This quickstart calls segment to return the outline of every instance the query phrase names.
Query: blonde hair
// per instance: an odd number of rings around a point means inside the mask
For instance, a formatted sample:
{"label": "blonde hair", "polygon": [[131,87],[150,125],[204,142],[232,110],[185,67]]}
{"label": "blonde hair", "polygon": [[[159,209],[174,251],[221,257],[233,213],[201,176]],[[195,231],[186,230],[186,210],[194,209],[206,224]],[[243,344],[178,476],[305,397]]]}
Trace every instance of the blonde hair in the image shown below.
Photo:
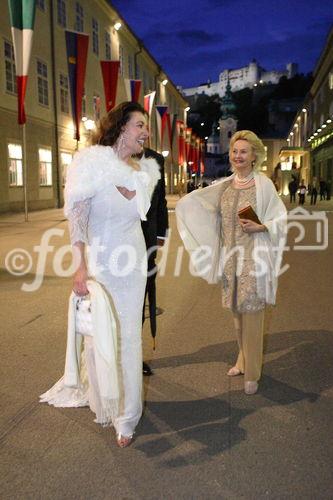
{"label": "blonde hair", "polygon": [[236,141],[240,140],[244,140],[248,142],[251,146],[254,154],[255,154],[255,159],[253,167],[253,171],[254,170],[258,171],[266,157],[266,151],[264,146],[262,142],[259,138],[254,132],[247,130],[243,130],[235,132],[230,141],[229,150],[229,158],[233,148]]}

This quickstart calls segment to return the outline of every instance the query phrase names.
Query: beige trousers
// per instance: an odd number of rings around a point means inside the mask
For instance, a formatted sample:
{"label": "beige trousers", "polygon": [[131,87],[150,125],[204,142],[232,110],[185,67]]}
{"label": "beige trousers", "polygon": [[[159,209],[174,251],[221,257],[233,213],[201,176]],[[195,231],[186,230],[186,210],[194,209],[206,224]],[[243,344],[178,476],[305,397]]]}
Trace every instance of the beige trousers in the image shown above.
{"label": "beige trousers", "polygon": [[256,312],[240,314],[236,313],[233,313],[239,349],[237,361],[235,366],[244,374],[244,381],[258,381],[261,375],[263,356],[264,320],[265,310]]}

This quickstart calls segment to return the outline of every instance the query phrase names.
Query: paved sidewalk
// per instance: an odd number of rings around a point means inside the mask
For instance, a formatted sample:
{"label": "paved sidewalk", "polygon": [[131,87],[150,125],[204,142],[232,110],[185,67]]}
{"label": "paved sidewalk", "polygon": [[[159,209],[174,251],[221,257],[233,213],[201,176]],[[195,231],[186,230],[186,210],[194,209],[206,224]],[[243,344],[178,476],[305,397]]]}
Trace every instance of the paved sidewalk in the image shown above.
{"label": "paved sidewalk", "polygon": [[[277,306],[267,314],[264,369],[258,393],[252,397],[244,394],[242,377],[228,378],[225,373],[235,360],[237,349],[231,315],[221,308],[220,286],[210,286],[189,273],[187,256],[183,254],[181,267],[181,244],[176,229],[174,212],[170,212],[171,237],[164,275],[160,275],[157,282],[158,304],[164,311],[158,318],[157,349],[153,351],[148,325],[144,325],[143,338],[144,357],[154,369],[154,376],[144,380],[145,411],[132,446],[122,451],[116,447],[114,432],[96,425],[89,409],[54,408],[38,402],[38,396],[52,385],[63,373],[66,341],[67,302],[71,287],[71,278],[55,276],[52,266],[52,257],[62,244],[68,242],[67,224],[60,209],[31,213],[29,224],[25,223],[23,214],[0,215],[1,255],[15,247],[31,250],[48,228],[58,228],[64,235],[53,238],[54,252],[50,254],[42,286],[34,293],[22,292],[22,284],[34,280],[35,266],[27,276],[15,277],[5,271],[3,258],[0,262],[0,350],[2,354],[0,369],[1,384],[0,399],[0,500],[156,500],[161,499],[290,500],[327,500],[333,498],[332,470],[333,466],[333,316],[332,312],[333,252],[332,244],[326,251],[288,252],[284,260],[291,268],[280,278]],[[333,214],[329,213],[329,242],[333,237]],[[168,197],[170,209],[177,200]]]}

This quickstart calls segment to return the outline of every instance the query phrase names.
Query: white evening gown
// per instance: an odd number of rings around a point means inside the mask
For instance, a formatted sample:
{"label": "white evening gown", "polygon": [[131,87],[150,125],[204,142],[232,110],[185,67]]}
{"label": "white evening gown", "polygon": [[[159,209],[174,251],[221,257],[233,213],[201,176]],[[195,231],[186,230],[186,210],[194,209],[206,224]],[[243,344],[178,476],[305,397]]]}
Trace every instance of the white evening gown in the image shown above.
{"label": "white evening gown", "polygon": [[[141,172],[135,171],[116,158],[111,148],[100,146],[87,148],[87,155],[82,151],[75,156],[73,173],[69,170],[69,180],[66,187],[66,198],[65,212],[69,221],[71,244],[81,241],[87,244],[88,250],[87,262],[90,276],[103,285],[111,297],[120,328],[118,338],[119,351],[120,411],[114,423],[117,433],[124,435],[132,435],[142,413],[142,312],[146,280],[147,260],[145,242],[141,227],[141,219],[145,219],[145,214],[149,208],[151,194],[160,175],[157,163],[153,160],[140,160]],[[98,398],[90,386],[90,407],[96,414],[98,422]],[[117,189],[117,185],[136,191],[136,195],[130,200],[124,197]],[[87,368],[89,373],[94,362],[88,342],[85,347]],[[78,178],[82,186],[77,186]]]}

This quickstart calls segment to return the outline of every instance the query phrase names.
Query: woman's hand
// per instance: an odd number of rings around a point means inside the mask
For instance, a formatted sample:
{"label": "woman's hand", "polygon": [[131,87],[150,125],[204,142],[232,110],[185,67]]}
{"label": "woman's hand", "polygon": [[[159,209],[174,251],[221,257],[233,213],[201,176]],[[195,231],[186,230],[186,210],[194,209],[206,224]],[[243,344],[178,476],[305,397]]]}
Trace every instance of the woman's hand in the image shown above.
{"label": "woman's hand", "polygon": [[243,232],[247,233],[248,234],[252,234],[258,232],[263,232],[267,231],[267,227],[262,224],[259,224],[249,219],[243,219],[239,218],[240,222]]}
{"label": "woman's hand", "polygon": [[88,276],[87,269],[82,267],[77,270],[74,276],[73,285],[73,290],[76,295],[80,296],[84,296],[89,294],[89,291],[87,287],[87,282]]}

